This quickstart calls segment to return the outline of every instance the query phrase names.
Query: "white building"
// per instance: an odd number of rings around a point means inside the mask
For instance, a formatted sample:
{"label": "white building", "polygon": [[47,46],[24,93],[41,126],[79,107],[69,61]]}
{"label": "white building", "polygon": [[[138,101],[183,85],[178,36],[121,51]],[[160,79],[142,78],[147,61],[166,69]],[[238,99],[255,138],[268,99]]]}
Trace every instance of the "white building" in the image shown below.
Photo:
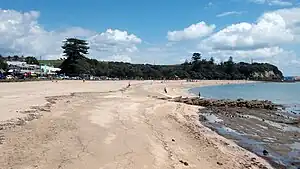
{"label": "white building", "polygon": [[9,72],[19,73],[24,74],[24,73],[39,74],[41,73],[41,69],[39,65],[37,65],[27,64],[26,62],[14,61],[7,61]]}
{"label": "white building", "polygon": [[42,64],[41,69],[42,74],[47,75],[53,75],[57,74],[57,71],[58,73],[61,69],[60,68],[56,68],[52,66],[43,65]]}

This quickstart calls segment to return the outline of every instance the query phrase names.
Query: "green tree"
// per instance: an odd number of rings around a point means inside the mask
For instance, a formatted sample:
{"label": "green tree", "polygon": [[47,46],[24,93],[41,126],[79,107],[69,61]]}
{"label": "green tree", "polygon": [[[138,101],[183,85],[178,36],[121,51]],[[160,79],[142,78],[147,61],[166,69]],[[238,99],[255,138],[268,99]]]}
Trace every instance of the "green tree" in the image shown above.
{"label": "green tree", "polygon": [[201,58],[201,54],[199,53],[193,53],[192,60],[193,63],[197,63]]}
{"label": "green tree", "polygon": [[89,59],[84,56],[88,53],[89,47],[87,42],[84,40],[73,38],[67,38],[63,43],[62,49],[63,49],[64,56],[68,57],[63,61],[61,65],[60,64],[61,71],[68,75],[72,76],[76,76],[84,74],[89,74],[92,72],[90,71],[95,72]]}
{"label": "green tree", "polygon": [[211,57],[209,62],[210,64],[214,64],[215,61],[213,57]]}
{"label": "green tree", "polygon": [[0,60],[0,69],[5,70],[5,72],[8,68],[8,66],[6,62],[1,55]]}
{"label": "green tree", "polygon": [[13,57],[13,61],[18,61],[19,60],[19,56],[18,55],[14,55]]}
{"label": "green tree", "polygon": [[64,55],[65,56],[68,58],[74,59],[78,59],[85,56],[88,52],[89,49],[88,44],[85,40],[82,40],[74,38],[69,38],[64,41],[64,45],[62,47]]}
{"label": "green tree", "polygon": [[25,62],[28,64],[30,64],[39,65],[39,61],[34,57],[33,56],[29,56],[25,58]]}

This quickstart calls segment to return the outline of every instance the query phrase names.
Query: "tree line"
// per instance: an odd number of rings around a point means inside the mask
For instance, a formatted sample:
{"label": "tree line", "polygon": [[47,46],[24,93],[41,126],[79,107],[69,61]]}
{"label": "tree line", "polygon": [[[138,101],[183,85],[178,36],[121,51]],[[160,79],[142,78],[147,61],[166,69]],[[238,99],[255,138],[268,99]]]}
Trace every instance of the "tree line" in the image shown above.
{"label": "tree line", "polygon": [[[201,53],[194,53],[189,62],[188,60],[181,64],[173,65],[162,65],[140,64],[135,64],[120,62],[110,62],[100,61],[93,59],[86,58],[89,48],[88,43],[84,40],[73,38],[68,38],[63,43],[62,49],[66,59],[64,59],[59,67],[61,68],[61,73],[70,76],[85,76],[83,75],[103,76],[122,79],[197,79],[218,79],[222,80],[226,79],[230,80],[237,79],[262,80],[281,80],[283,77],[282,73],[276,66],[266,63],[251,63],[251,64],[243,62],[235,63],[231,56],[227,61],[219,63],[215,63],[214,58],[207,60],[202,57]],[[31,56],[27,57],[20,57],[16,56],[10,57],[4,57],[0,56],[0,69],[6,70],[7,66],[6,61],[22,60],[29,64],[39,64],[38,60],[34,57]],[[266,74],[272,75],[267,77]],[[272,72],[271,74],[265,72]]]}
{"label": "tree line", "polygon": [[[89,75],[100,76],[104,76],[123,79],[200,79],[231,79],[229,80],[238,79],[265,80],[281,80],[283,77],[282,73],[276,66],[266,63],[253,63],[251,64],[243,62],[235,63],[231,56],[227,61],[216,64],[213,57],[209,60],[203,59],[200,53],[193,53],[191,60],[184,63],[176,65],[162,65],[140,64],[135,64],[120,62],[105,62],[85,57],[88,53],[89,48],[87,42],[83,40],[73,38],[69,38],[64,41],[62,48],[64,51],[64,55],[66,58],[61,65],[62,73],[71,76]],[[267,77],[265,72],[274,72],[272,76]]]}

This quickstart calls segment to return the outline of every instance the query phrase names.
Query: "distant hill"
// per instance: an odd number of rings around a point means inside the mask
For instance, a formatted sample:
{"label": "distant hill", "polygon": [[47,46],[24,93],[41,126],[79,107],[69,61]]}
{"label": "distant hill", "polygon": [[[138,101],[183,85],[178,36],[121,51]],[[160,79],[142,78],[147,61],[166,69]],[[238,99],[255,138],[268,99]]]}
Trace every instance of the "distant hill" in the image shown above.
{"label": "distant hill", "polygon": [[48,65],[56,67],[59,67],[63,61],[64,60],[39,60],[40,65]]}

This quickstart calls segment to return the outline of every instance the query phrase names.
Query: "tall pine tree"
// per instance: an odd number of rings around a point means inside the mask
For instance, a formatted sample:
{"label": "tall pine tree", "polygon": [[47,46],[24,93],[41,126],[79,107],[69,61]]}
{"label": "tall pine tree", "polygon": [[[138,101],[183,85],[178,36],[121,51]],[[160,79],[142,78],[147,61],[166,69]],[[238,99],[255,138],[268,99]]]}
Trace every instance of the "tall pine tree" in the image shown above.
{"label": "tall pine tree", "polygon": [[89,59],[84,56],[88,54],[88,52],[89,48],[88,43],[84,40],[73,38],[68,38],[62,43],[64,43],[62,47],[64,55],[65,56],[67,57],[63,62],[60,67],[62,69],[61,71],[70,76],[76,76],[84,74],[89,74],[90,72],[90,68]]}

